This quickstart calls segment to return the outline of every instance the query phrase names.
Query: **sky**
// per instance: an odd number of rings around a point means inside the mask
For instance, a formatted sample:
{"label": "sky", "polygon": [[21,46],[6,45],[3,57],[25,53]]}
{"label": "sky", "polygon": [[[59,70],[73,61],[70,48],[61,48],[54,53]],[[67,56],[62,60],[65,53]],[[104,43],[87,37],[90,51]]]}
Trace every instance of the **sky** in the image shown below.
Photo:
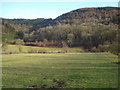
{"label": "sky", "polygon": [[78,2],[80,1],[74,2],[52,2],[54,1],[50,2],[42,2],[44,1],[40,2],[11,2],[5,1],[0,2],[0,17],[5,18],[12,18],[10,19],[17,18],[24,18],[29,19],[44,18],[50,18],[55,19],[56,17],[68,12],[79,8],[92,7],[103,7],[107,6],[118,7],[118,1],[116,0],[116,1],[114,0],[114,2],[110,1],[111,2],[97,2],[99,1],[93,2]]}

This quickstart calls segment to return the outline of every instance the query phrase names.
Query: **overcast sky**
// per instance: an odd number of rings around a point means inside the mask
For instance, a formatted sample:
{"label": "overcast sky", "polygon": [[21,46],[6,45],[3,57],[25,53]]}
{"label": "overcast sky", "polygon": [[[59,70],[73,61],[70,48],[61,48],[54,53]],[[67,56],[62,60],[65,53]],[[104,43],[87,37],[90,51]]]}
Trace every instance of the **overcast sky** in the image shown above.
{"label": "overcast sky", "polygon": [[[105,1],[107,2],[97,2],[100,0],[98,0],[95,2],[93,2],[94,1],[96,0],[91,0],[93,1],[91,2],[81,2],[77,0],[71,1],[67,2],[69,1],[63,2],[52,2],[54,1],[49,2],[45,0],[43,0],[47,2],[38,2],[35,0],[34,1],[34,2],[29,0],[29,2],[22,2],[22,0],[19,1],[21,2],[12,2],[15,0],[4,0],[4,3],[2,0],[0,3],[0,8],[1,10],[0,17],[7,18],[25,18],[29,19],[42,18],[53,18],[53,19],[62,14],[79,8],[92,7],[103,7],[107,6],[118,7],[118,0],[108,0],[111,2]],[[8,2],[9,1],[11,2]]]}

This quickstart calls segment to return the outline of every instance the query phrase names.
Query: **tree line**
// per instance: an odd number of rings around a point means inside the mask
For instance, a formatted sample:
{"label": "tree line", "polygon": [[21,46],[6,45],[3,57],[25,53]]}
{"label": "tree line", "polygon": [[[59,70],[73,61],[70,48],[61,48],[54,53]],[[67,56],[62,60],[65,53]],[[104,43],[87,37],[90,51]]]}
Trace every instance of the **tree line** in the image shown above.
{"label": "tree line", "polygon": [[119,45],[118,39],[119,31],[119,11],[118,13],[119,8],[106,7],[104,8],[90,8],[78,9],[67,13],[60,16],[53,20],[51,19],[41,19],[43,18],[33,20],[25,19],[11,19],[13,20],[8,19],[4,19],[3,22],[3,26],[4,26],[3,30],[4,34],[8,33],[13,34],[10,32],[15,32],[15,36],[14,37],[16,40],[13,40],[14,45],[16,42],[17,39],[19,39],[23,40],[24,43],[33,42],[37,45],[42,42],[47,44],[52,42],[54,46],[56,42],[60,43],[61,41],[61,46],[75,47],[80,46],[84,48],[89,51],[110,51],[114,53],[118,53],[119,49],[118,47]]}

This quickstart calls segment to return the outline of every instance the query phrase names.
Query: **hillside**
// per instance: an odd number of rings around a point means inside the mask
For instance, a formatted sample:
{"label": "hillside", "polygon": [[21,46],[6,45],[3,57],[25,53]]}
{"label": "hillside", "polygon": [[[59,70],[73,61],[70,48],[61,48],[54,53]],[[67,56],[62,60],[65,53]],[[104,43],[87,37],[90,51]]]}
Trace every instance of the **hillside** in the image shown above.
{"label": "hillside", "polygon": [[[83,8],[75,10],[69,12],[59,16],[55,19],[46,19],[42,18],[34,19],[3,19],[3,33],[5,34],[15,34],[16,32],[16,36],[14,36],[14,39],[21,39],[25,42],[42,42],[46,43],[46,41],[49,47],[49,42],[53,43],[53,45],[57,42],[63,46],[67,46],[72,47],[77,46],[81,46],[88,49],[91,48],[95,49],[99,47],[100,48],[106,48],[107,46],[107,50],[109,49],[111,44],[116,44],[118,40],[118,32],[119,18],[120,14],[118,10],[120,10],[120,8],[118,7],[101,7],[97,8]],[[6,23],[9,27],[9,28],[6,29]],[[9,38],[7,37],[3,37],[7,39],[2,40],[4,41]]]}
{"label": "hillside", "polygon": [[[2,27],[3,37],[3,41],[5,41],[5,39],[8,41],[20,38],[21,39],[23,39],[23,37],[21,37],[21,34],[25,33],[29,33],[33,31],[38,30],[40,28],[48,26],[50,24],[52,24],[52,19],[36,18],[38,19],[2,19]],[[12,38],[8,38],[11,37],[12,36]]]}
{"label": "hillside", "polygon": [[98,19],[98,23],[108,24],[111,23],[118,24],[119,22],[118,18],[119,16],[119,11],[118,13],[119,8],[115,7],[101,7],[97,8],[83,8],[71,11],[72,12],[69,12],[57,17],[55,20],[56,24],[58,22],[66,24],[80,24],[91,20],[95,20],[97,21]]}

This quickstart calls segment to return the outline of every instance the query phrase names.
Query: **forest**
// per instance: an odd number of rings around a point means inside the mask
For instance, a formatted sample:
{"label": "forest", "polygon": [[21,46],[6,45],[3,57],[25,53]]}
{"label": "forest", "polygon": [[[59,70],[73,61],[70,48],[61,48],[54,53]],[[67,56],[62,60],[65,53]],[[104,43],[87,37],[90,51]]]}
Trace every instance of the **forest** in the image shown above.
{"label": "forest", "polygon": [[40,18],[34,19],[8,19],[2,18],[2,41],[3,43],[14,44],[22,44],[31,46],[54,47],[82,47],[86,50],[84,51],[101,52],[107,52],[109,51],[115,54],[118,54],[120,50],[118,47],[120,44],[118,43],[119,33],[119,19],[120,15],[119,11],[119,7],[100,7],[98,8],[83,8],[71,11],[62,15],[61,15],[54,19],[49,18],[49,19]]}

